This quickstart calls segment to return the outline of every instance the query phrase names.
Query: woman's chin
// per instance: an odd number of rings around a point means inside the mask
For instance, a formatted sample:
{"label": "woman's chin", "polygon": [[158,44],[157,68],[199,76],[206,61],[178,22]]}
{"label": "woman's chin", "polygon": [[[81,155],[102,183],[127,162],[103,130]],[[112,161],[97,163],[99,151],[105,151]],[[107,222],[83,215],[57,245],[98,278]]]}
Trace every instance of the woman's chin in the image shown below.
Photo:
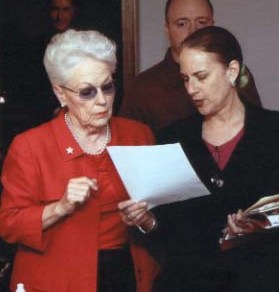
{"label": "woman's chin", "polygon": [[109,122],[109,119],[107,118],[101,118],[99,119],[94,119],[94,121],[92,121],[87,125],[90,127],[97,129],[105,127]]}

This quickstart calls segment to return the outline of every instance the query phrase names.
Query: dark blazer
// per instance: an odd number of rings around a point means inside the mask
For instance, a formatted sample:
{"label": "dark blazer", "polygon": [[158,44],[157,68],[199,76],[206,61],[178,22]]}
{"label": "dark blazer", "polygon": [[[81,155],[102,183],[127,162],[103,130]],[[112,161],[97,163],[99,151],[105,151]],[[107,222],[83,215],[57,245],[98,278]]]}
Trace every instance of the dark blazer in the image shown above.
{"label": "dark blazer", "polygon": [[[158,222],[158,229],[144,237],[141,241],[162,264],[162,273],[154,287],[154,291],[204,292],[215,291],[265,291],[261,285],[270,282],[269,291],[276,291],[275,286],[272,290],[272,281],[276,282],[276,276],[272,278],[272,266],[269,261],[278,255],[277,263],[279,268],[279,252],[277,252],[279,241],[279,237],[275,231],[270,236],[266,235],[263,240],[271,239],[264,244],[260,243],[260,254],[258,245],[253,246],[245,245],[227,252],[221,252],[218,241],[226,224],[228,213],[236,212],[239,208],[244,209],[263,196],[278,193],[279,189],[279,113],[254,107],[250,105],[246,107],[244,134],[234,150],[226,167],[221,172],[203,141],[201,136],[202,116],[196,115],[186,120],[178,122],[162,131],[158,138],[160,144],[167,143],[180,142],[189,160],[200,178],[210,191],[210,195],[198,198],[156,207],[153,211]],[[262,264],[268,268],[265,273],[258,267]],[[279,270],[274,269],[274,276]]]}

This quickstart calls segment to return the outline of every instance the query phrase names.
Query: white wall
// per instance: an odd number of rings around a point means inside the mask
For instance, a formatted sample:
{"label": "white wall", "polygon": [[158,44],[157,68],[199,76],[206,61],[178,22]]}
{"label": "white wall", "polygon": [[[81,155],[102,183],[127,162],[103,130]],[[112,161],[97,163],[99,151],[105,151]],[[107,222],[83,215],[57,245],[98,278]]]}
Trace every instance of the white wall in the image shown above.
{"label": "white wall", "polygon": [[139,34],[139,59],[139,70],[142,71],[148,68],[152,65],[160,61],[164,56],[166,49],[168,46],[168,42],[165,37],[164,30],[164,8],[166,0],[139,0],[139,27],[140,25]]}
{"label": "white wall", "polygon": [[[260,0],[212,0],[215,13],[215,21],[216,25],[224,26],[236,35],[242,47],[244,55],[245,62],[253,73],[264,107],[279,110],[278,86],[279,80],[279,75],[276,70],[279,69],[279,35],[278,31],[279,23],[278,15],[279,7],[279,1],[275,0],[264,1]],[[167,0],[139,0],[140,34],[140,69],[141,71],[160,61],[163,57],[168,44],[165,37],[163,28],[164,22],[164,5]]]}

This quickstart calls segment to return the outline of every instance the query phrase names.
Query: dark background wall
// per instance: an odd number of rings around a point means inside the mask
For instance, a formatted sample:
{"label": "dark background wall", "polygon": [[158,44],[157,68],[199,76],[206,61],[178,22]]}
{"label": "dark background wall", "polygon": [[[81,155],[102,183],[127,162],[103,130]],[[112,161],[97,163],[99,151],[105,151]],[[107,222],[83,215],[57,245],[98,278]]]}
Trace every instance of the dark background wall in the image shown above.
{"label": "dark background wall", "polygon": [[[42,62],[45,47],[52,35],[52,30],[50,24],[46,2],[45,0],[1,0],[1,23],[0,46],[1,50],[0,83],[0,91],[3,92],[6,98],[6,103],[2,107],[0,119],[0,123],[2,123],[2,141],[0,141],[0,146],[6,150],[13,136],[22,131],[45,121],[52,117],[53,111],[58,105],[57,101],[53,94],[47,77]],[[95,29],[100,31],[115,41],[118,47],[118,67],[116,76],[117,90],[114,112],[117,113],[121,101],[122,93],[122,45],[121,22],[121,1],[109,0],[81,0],[80,8],[73,28],[82,29]]]}

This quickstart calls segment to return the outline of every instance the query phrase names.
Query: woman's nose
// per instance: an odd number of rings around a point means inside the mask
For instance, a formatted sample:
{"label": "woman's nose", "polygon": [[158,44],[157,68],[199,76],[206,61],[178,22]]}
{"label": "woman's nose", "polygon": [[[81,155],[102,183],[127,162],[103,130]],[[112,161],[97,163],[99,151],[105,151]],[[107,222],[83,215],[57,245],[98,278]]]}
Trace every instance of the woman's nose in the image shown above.
{"label": "woman's nose", "polygon": [[189,80],[185,87],[186,87],[186,89],[188,93],[190,96],[194,95],[197,91],[197,86],[195,81],[193,80]]}
{"label": "woman's nose", "polygon": [[96,104],[106,104],[107,98],[106,100],[106,96],[100,88],[98,88],[98,91],[96,96],[95,99]]}

